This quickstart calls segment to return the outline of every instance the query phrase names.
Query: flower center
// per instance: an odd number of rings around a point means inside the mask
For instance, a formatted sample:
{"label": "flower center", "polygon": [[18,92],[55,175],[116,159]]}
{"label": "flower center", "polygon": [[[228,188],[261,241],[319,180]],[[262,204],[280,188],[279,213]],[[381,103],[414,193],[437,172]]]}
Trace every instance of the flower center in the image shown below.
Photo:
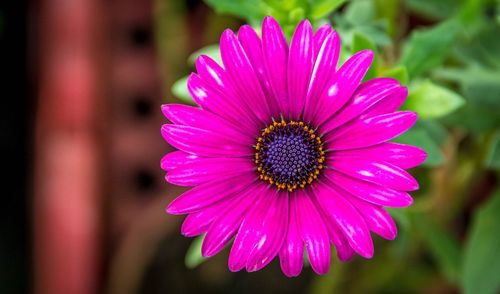
{"label": "flower center", "polygon": [[312,128],[303,122],[290,121],[288,122],[281,120],[281,122],[275,122],[264,129],[257,141],[255,148],[255,162],[260,173],[260,179],[264,180],[275,186],[279,189],[286,189],[291,192],[297,189],[298,187],[303,188],[317,179],[321,169],[324,169],[325,154],[321,139]]}

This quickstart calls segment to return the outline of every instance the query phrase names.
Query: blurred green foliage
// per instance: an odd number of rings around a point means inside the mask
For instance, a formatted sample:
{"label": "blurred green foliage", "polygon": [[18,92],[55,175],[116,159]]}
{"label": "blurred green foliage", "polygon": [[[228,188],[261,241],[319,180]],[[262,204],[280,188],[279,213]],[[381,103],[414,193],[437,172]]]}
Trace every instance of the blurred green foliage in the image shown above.
{"label": "blurred green foliage", "polygon": [[[289,40],[297,23],[306,17],[316,27],[329,21],[341,36],[342,42],[340,63],[359,50],[370,49],[375,52],[375,60],[365,79],[381,76],[396,78],[409,89],[409,96],[403,108],[418,112],[420,119],[413,129],[399,137],[396,141],[423,147],[429,154],[423,166],[413,171],[421,183],[421,189],[414,194],[415,204],[407,209],[389,209],[401,229],[397,238],[393,243],[376,239],[376,256],[371,262],[357,258],[352,262],[344,264],[334,263],[330,275],[315,278],[310,287],[311,293],[343,293],[348,289],[351,293],[430,292],[498,293],[500,286],[500,194],[499,186],[500,168],[500,1],[490,0],[267,0],[204,0],[217,13],[236,16],[259,30],[263,16],[272,15],[279,21]],[[206,54],[220,61],[217,44],[212,44],[193,53],[188,59],[188,66],[192,67],[197,56]],[[196,239],[186,258],[186,264],[192,268],[203,260],[199,255],[200,239]],[[186,88],[186,79],[182,78],[173,85],[172,92],[186,103],[192,103]]]}
{"label": "blurred green foliage", "polygon": [[465,293],[497,293],[500,287],[500,280],[499,276],[500,270],[500,256],[499,252],[500,244],[500,189],[495,191],[485,206],[478,209],[474,216],[469,239],[465,246],[464,251],[461,285]]}

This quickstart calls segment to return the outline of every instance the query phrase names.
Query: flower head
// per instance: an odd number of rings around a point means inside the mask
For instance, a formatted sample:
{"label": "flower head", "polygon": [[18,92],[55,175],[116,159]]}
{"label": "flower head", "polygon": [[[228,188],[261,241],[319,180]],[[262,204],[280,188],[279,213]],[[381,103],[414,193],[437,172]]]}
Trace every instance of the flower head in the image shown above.
{"label": "flower head", "polygon": [[229,270],[260,270],[278,255],[283,272],[289,277],[301,273],[305,246],[313,270],[320,275],[329,272],[331,245],[335,247],[339,260],[350,260],[355,253],[369,259],[374,252],[370,231],[388,239],[395,239],[397,226],[383,207],[405,207],[413,202],[407,191],[418,190],[418,183],[405,169],[417,166],[426,158],[425,152],[415,147],[387,142],[410,128],[417,119],[415,112],[397,111],[407,96],[407,89],[391,78],[377,78],[361,83],[373,59],[373,53],[367,50],[358,52],[337,69],[340,46],[339,35],[327,24],[314,32],[308,20],[300,22],[289,46],[279,25],[272,17],[266,17],[263,22],[261,38],[247,25],[241,27],[237,36],[228,29],[222,34],[220,46],[223,67],[206,56],[199,57],[196,63],[197,74],[192,73],[188,81],[189,91],[199,107],[171,104],[162,106],[163,113],[173,123],[162,126],[162,133],[167,142],[180,150],[166,155],[160,163],[167,172],[166,180],[172,184],[194,187],[171,202],[166,211],[172,214],[188,214],[180,230],[186,236],[205,234],[201,253],[207,257],[215,255],[234,237],[229,258]]}

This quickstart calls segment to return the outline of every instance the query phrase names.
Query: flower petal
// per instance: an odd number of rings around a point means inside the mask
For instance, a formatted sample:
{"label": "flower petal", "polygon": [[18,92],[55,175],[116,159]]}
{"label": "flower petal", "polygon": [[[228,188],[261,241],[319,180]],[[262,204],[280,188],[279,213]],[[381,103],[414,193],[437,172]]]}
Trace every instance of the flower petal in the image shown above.
{"label": "flower petal", "polygon": [[[167,118],[175,124],[189,126],[201,129],[211,130],[219,133],[223,133],[245,144],[252,145],[256,142],[253,136],[246,133],[246,129],[244,130],[224,120],[218,116],[202,109],[190,106],[178,104],[166,104],[162,106],[162,111]],[[241,132],[237,130],[242,130]]]}
{"label": "flower petal", "polygon": [[393,207],[407,207],[413,203],[413,199],[407,192],[395,190],[390,188],[381,186],[368,182],[350,177],[334,170],[326,170],[325,175],[332,183],[353,195],[365,201],[379,205]]}
{"label": "flower petal", "polygon": [[337,33],[334,32],[326,36],[326,37],[318,50],[308,89],[305,107],[304,108],[304,121],[311,121],[315,112],[314,107],[318,104],[317,100],[323,92],[327,83],[335,73],[335,69],[338,61],[340,49],[340,39]]}
{"label": "flower petal", "polygon": [[183,151],[203,156],[224,156],[233,157],[254,155],[250,145],[245,145],[231,137],[225,134],[217,132],[200,129],[192,127],[179,125],[165,124],[161,130],[163,136],[168,143],[177,148]]}
{"label": "flower petal", "polygon": [[318,58],[318,54],[325,40],[333,31],[333,30],[330,24],[325,24],[318,28],[318,30],[314,33],[313,37],[313,41],[314,47],[313,45],[315,60]]}
{"label": "flower petal", "polygon": [[395,92],[388,96],[382,99],[374,105],[372,106],[365,112],[359,117],[362,119],[371,117],[382,114],[395,112],[399,109],[406,99],[408,95],[408,89],[405,87],[399,87]]}
{"label": "flower petal", "polygon": [[289,114],[291,119],[297,120],[301,114],[304,107],[313,66],[313,51],[312,26],[308,20],[303,20],[296,29],[291,40],[287,71],[288,85],[288,94],[290,110]]}
{"label": "flower petal", "polygon": [[336,223],[347,239],[350,245],[357,253],[366,258],[372,258],[374,251],[373,243],[366,222],[353,206],[342,196],[334,189],[326,183],[320,183],[314,191],[314,194],[329,220]]}
{"label": "flower petal", "polygon": [[397,80],[389,78],[376,78],[362,84],[355,92],[350,100],[345,104],[344,108],[337,113],[332,120],[328,122],[324,129],[325,132],[332,130],[348,122],[357,117],[379,101],[397,91],[397,89],[402,88]]}
{"label": "flower petal", "polygon": [[300,233],[298,229],[297,219],[297,215],[296,210],[301,208],[295,208],[294,205],[296,205],[296,201],[292,201],[290,197],[289,198],[290,205],[289,212],[289,217],[287,235],[279,253],[280,261],[281,268],[287,277],[294,277],[299,275],[302,269],[304,260],[303,254],[304,252],[304,243],[302,240]]}
{"label": "flower petal", "polygon": [[404,169],[412,168],[421,164],[426,158],[426,152],[418,147],[390,142],[388,142],[365,148],[336,151],[332,153],[332,160],[341,157],[352,157],[368,159],[373,159],[377,161],[385,161]]}
{"label": "flower petal", "polygon": [[256,74],[243,48],[232,31],[228,29],[224,31],[221,37],[220,44],[221,56],[229,77],[232,81],[232,85],[237,92],[237,94],[241,96],[243,101],[247,106],[248,111],[252,111],[261,122],[265,125],[271,122],[271,115],[270,110],[263,92]]}
{"label": "flower petal", "polygon": [[182,186],[195,186],[206,182],[218,180],[218,179],[243,173],[248,173],[256,169],[251,159],[247,158],[199,158],[199,159],[190,163],[181,166],[168,172],[166,179],[171,184]]}
{"label": "flower petal", "polygon": [[[249,114],[247,110],[237,101],[235,102],[228,98],[226,94],[215,88],[216,84],[207,82],[203,80],[196,74],[192,73],[188,79],[188,90],[196,103],[204,109],[212,112],[236,125],[242,124],[242,123],[248,126],[253,126],[257,124],[257,120],[254,116]],[[197,59],[197,67],[202,68],[204,64],[207,67],[211,66],[220,68],[214,61],[209,62],[210,58],[202,56]],[[211,67],[205,71],[215,71],[215,69]]]}
{"label": "flower petal", "polygon": [[262,40],[264,61],[268,79],[271,85],[274,96],[282,114],[287,114],[289,110],[288,99],[287,76],[288,50],[288,46],[283,32],[279,25],[274,18],[268,16],[264,18],[262,26]]}
{"label": "flower petal", "polygon": [[385,211],[382,207],[374,205],[354,197],[349,197],[348,199],[351,204],[355,206],[365,220],[367,224],[369,229],[375,233],[388,240],[392,240],[396,238],[397,232],[397,228],[395,223],[391,216]]}
{"label": "flower petal", "polygon": [[169,171],[174,169],[185,164],[199,160],[200,157],[196,155],[183,152],[184,151],[175,151],[167,154],[161,159],[161,163],[160,164],[162,169],[166,171]]}
{"label": "flower petal", "polygon": [[[330,241],[334,246],[336,250],[338,259],[341,261],[347,261],[351,260],[354,255],[354,251],[350,245],[348,241],[344,235],[337,226],[337,224],[333,222],[326,221],[325,223],[329,234]],[[330,219],[325,216],[324,218],[325,220]]]}
{"label": "flower petal", "polygon": [[215,218],[220,215],[220,213],[234,202],[235,202],[239,199],[236,197],[228,197],[221,200],[198,211],[189,214],[185,219],[181,227],[181,232],[184,236],[188,237],[192,237],[206,233],[210,226],[210,225]]}
{"label": "flower petal", "polygon": [[267,189],[261,193],[264,195],[260,199],[246,215],[239,229],[230,252],[228,263],[229,269],[232,271],[238,271],[244,268],[246,264],[251,251],[255,245],[255,241],[262,235],[262,221],[265,217],[270,207],[276,199],[273,195],[275,194],[275,190]]}
{"label": "flower petal", "polygon": [[349,176],[376,184],[381,186],[404,191],[410,191],[417,190],[419,186],[417,182],[409,173],[398,167],[389,163],[372,161],[368,160],[350,158],[346,159],[342,158],[337,158],[331,166],[335,170],[339,171]]}
{"label": "flower petal", "polygon": [[273,117],[275,118],[279,118],[280,112],[280,108],[276,99],[265,68],[265,64],[262,50],[262,46],[260,38],[252,27],[248,25],[243,25],[238,32],[238,39],[243,47],[256,73],[262,89],[267,100]]}
{"label": "flower petal", "polygon": [[401,111],[403,112],[398,112],[379,115],[362,120],[356,120],[326,135],[329,150],[339,150],[352,149],[373,146],[387,141],[396,137],[410,128],[417,121],[417,116],[415,112]]}
{"label": "flower petal", "polygon": [[197,186],[179,196],[170,203],[167,208],[167,212],[171,214],[181,214],[190,213],[196,211],[213,204],[225,198],[239,195],[238,193],[244,190],[256,180],[254,172],[243,174],[233,177],[224,178],[217,181],[211,182]]}
{"label": "flower petal", "polygon": [[256,189],[249,189],[242,195],[238,197],[238,200],[220,210],[214,221],[211,224],[203,241],[201,250],[204,257],[210,257],[216,254],[221,250],[237,231],[244,217],[251,205],[255,203],[262,195],[262,189],[254,188]]}
{"label": "flower petal", "polygon": [[[373,59],[373,52],[368,50],[364,50],[357,53],[347,60],[327,84],[323,92],[317,101],[317,105],[313,106],[315,113],[312,117],[313,124],[318,126],[324,123],[334,115],[338,110],[342,108],[352,95],[368,70]],[[328,129],[328,124],[320,129],[325,133]]]}
{"label": "flower petal", "polygon": [[296,194],[291,195],[293,204],[294,212],[297,216],[297,223],[303,242],[305,243],[311,265],[314,271],[319,274],[325,274],[328,272],[330,264],[330,253],[331,253],[328,233],[323,220],[319,212],[312,201],[310,196],[301,190],[296,192]]}
{"label": "flower petal", "polygon": [[246,266],[247,271],[251,272],[259,270],[266,266],[278,253],[286,236],[288,225],[288,213],[289,209],[288,204],[288,194],[286,193],[275,192],[274,195],[267,195],[266,197],[272,196],[276,199],[268,209],[266,216],[261,221],[261,234],[254,240],[255,244],[250,253],[249,254]]}

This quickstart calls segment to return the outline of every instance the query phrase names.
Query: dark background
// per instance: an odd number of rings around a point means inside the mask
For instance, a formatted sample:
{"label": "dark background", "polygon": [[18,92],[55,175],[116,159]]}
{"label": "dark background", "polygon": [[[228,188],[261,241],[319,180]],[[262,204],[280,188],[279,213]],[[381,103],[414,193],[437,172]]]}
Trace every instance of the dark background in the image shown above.
{"label": "dark background", "polygon": [[0,50],[2,81],[0,125],[2,164],[2,200],[0,220],[0,293],[27,293],[31,288],[30,278],[31,260],[29,202],[28,194],[30,189],[29,181],[31,176],[31,168],[32,151],[29,146],[32,141],[29,130],[32,126],[32,117],[34,106],[34,85],[29,81],[33,74],[28,71],[28,62],[29,58],[27,50],[28,38],[27,30],[28,20],[28,5],[23,1],[0,1]]}

